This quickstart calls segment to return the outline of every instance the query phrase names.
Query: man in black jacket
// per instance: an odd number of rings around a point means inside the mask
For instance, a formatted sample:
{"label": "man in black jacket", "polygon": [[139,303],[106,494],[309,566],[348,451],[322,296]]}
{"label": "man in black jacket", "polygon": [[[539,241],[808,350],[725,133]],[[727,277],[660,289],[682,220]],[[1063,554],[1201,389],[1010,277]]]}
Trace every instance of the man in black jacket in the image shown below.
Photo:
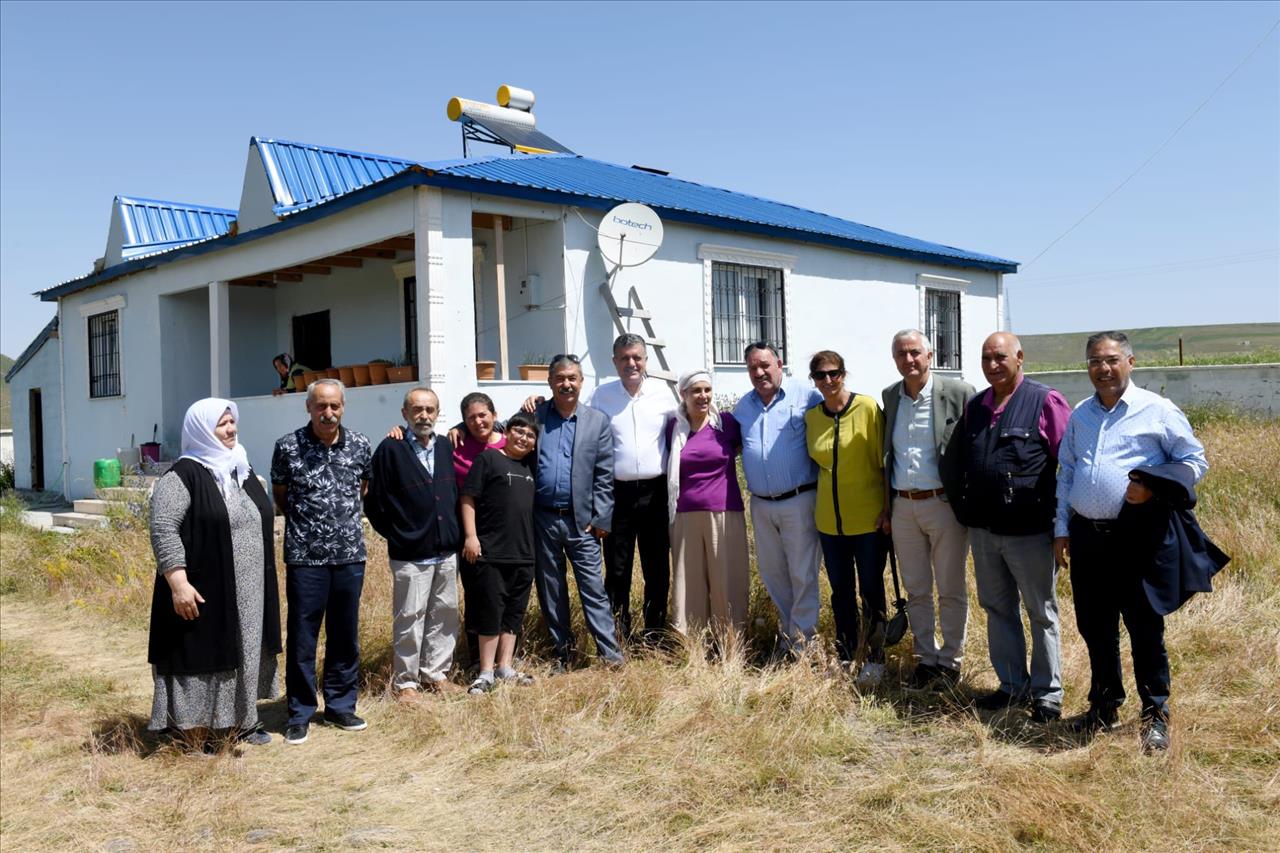
{"label": "man in black jacket", "polygon": [[[1017,705],[1030,705],[1033,720],[1046,723],[1061,717],[1062,697],[1059,626],[1055,568],[1052,546],[1058,446],[1072,410],[1059,392],[1022,375],[1023,354],[1018,337],[1004,331],[989,335],[982,347],[982,369],[991,386],[968,400],[960,426],[953,432],[953,450],[949,453],[959,473],[960,492],[954,506],[958,519],[969,528],[978,598],[987,616],[989,654],[1000,687],[975,701],[980,710],[998,710]],[[1021,614],[1024,607],[1030,620],[1032,648],[1029,671]]]}
{"label": "man in black jacket", "polygon": [[461,544],[456,508],[458,498],[450,443],[432,432],[440,409],[437,395],[429,387],[416,387],[407,392],[401,412],[408,426],[403,438],[384,438],[373,455],[370,485],[364,508],[373,528],[386,539],[393,577],[393,630],[392,687],[401,702],[419,702],[419,685],[438,693],[460,692],[463,688],[448,679],[459,628],[456,553]]}

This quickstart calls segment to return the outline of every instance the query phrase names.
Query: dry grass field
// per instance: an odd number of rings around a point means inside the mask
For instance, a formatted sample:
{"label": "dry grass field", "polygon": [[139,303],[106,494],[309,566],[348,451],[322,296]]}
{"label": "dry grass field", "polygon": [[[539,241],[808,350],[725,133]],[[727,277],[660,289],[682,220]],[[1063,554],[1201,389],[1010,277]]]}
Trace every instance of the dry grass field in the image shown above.
{"label": "dry grass field", "polygon": [[[373,541],[362,614],[366,670],[360,709],[371,727],[355,734],[314,726],[308,744],[294,748],[281,743],[282,702],[263,703],[262,714],[276,741],[207,758],[185,755],[144,732],[150,703],[145,624],[153,570],[145,528],[120,518],[116,529],[63,538],[22,528],[7,503],[0,554],[0,846],[5,850],[437,849],[486,850],[622,849],[985,850],[1276,850],[1280,820],[1280,424],[1206,416],[1197,422],[1213,466],[1202,491],[1201,520],[1233,559],[1211,595],[1200,596],[1169,620],[1167,635],[1174,673],[1174,747],[1166,757],[1139,755],[1135,698],[1125,705],[1121,730],[1085,744],[1058,727],[1035,727],[1017,713],[975,714],[967,697],[993,687],[981,611],[972,603],[965,681],[953,695],[913,696],[897,686],[907,642],[890,656],[890,684],[861,696],[845,677],[832,676],[820,656],[796,665],[766,665],[760,647],[770,629],[768,599],[756,588],[752,649],[734,651],[717,663],[684,652],[636,657],[620,672],[594,667],[554,678],[536,661],[537,685],[404,708],[388,700],[389,582],[384,551]],[[1083,711],[1089,671],[1062,576],[1067,713]],[[531,649],[542,648],[535,611],[529,618]]]}

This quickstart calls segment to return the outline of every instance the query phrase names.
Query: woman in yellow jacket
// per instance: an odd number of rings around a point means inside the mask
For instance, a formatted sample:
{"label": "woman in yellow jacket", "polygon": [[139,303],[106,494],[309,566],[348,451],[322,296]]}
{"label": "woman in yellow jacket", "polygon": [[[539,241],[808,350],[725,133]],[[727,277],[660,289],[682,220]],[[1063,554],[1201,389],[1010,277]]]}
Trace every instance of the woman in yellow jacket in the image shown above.
{"label": "woman in yellow jacket", "polygon": [[[867,654],[857,680],[862,687],[878,685],[884,674],[883,633],[886,607],[883,574],[887,551],[877,530],[877,519],[883,506],[884,477],[881,453],[884,417],[874,398],[853,393],[844,387],[845,361],[836,351],[820,351],[810,360],[810,374],[824,401],[808,410],[805,416],[808,452],[819,468],[816,521],[831,587],[837,650],[843,664],[852,664],[863,640],[867,645]],[[860,586],[864,625],[860,626],[857,595]]]}

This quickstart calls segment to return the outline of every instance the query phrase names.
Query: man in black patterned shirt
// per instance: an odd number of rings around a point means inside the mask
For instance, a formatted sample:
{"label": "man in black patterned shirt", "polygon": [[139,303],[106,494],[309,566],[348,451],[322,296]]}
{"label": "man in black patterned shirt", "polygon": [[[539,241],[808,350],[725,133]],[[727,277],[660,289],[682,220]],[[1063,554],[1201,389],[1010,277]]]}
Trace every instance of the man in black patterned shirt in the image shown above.
{"label": "man in black patterned shirt", "polygon": [[345,389],[338,379],[319,379],[308,388],[306,403],[310,423],[276,441],[270,472],[275,500],[286,519],[284,550],[286,566],[287,621],[286,686],[289,713],[285,742],[296,745],[306,741],[310,721],[317,709],[316,651],[322,620],[326,626],[326,657],[323,684],[325,698],[324,721],[349,732],[364,729],[367,723],[355,714],[359,662],[358,613],[366,556],[361,503],[371,475],[371,445],[366,437],[341,426]]}

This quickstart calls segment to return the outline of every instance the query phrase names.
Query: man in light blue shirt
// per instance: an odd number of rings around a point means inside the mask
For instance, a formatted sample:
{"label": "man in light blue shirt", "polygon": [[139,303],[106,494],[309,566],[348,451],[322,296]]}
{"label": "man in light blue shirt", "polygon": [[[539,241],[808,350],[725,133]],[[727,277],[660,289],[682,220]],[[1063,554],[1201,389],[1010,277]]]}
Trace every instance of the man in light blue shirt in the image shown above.
{"label": "man in light blue shirt", "polygon": [[760,577],[779,612],[779,628],[783,649],[790,653],[814,637],[819,611],[819,576],[821,552],[815,517],[817,468],[808,454],[804,411],[823,400],[818,389],[783,380],[783,364],[775,347],[762,342],[749,345],[743,353],[754,390],[740,399],[732,412],[741,427],[743,470],[751,496],[750,507]]}
{"label": "man in light blue shirt", "polygon": [[1168,710],[1170,679],[1162,616],[1151,606],[1142,580],[1133,537],[1126,531],[1121,511],[1125,504],[1143,504],[1152,498],[1152,492],[1130,476],[1135,468],[1170,463],[1187,464],[1197,482],[1208,471],[1203,447],[1193,434],[1185,415],[1170,401],[1129,382],[1134,363],[1132,347],[1123,332],[1108,331],[1089,337],[1086,348],[1088,373],[1097,393],[1074,408],[1060,446],[1054,549],[1058,566],[1070,567],[1077,626],[1089,650],[1091,670],[1090,708],[1073,726],[1086,735],[1111,729],[1118,721],[1118,708],[1125,698],[1119,649],[1119,621],[1122,616],[1130,637],[1135,679],[1142,704],[1142,745],[1145,752],[1169,749]]}

